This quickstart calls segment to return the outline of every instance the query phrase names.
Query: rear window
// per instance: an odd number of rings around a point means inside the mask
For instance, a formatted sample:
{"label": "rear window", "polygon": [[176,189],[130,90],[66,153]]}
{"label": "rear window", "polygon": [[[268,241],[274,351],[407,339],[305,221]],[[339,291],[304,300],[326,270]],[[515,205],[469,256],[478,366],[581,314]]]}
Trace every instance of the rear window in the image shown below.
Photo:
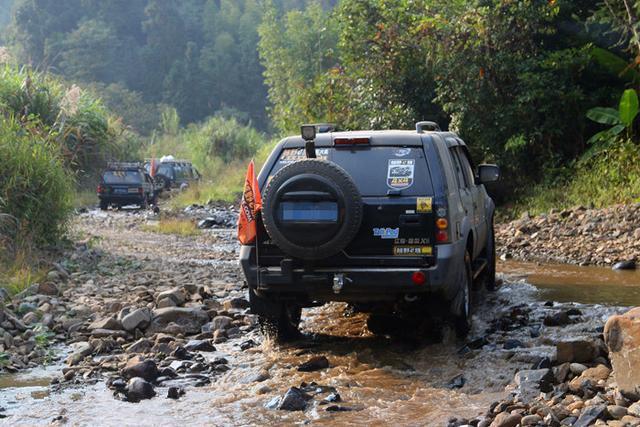
{"label": "rear window", "polygon": [[[374,147],[342,148],[320,148],[316,149],[317,158],[333,161],[342,167],[350,174],[357,186],[362,196],[386,196],[389,190],[398,190],[402,196],[416,196],[433,195],[433,190],[429,172],[422,147],[397,147],[378,146]],[[288,164],[305,158],[305,150],[301,148],[288,148],[283,151],[271,172],[271,176]]]}
{"label": "rear window", "polygon": [[141,172],[135,171],[106,171],[103,175],[103,181],[108,184],[138,184],[143,181]]}

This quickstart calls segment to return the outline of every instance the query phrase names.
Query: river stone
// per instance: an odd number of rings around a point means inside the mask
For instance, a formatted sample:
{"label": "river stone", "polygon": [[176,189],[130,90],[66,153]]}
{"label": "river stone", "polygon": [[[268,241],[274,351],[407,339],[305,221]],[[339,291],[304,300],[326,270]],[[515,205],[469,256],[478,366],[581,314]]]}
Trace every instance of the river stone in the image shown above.
{"label": "river stone", "polygon": [[542,417],[536,414],[532,414],[534,415],[529,415],[525,416],[521,419],[520,424],[523,426],[537,425],[537,424],[542,422]]}
{"label": "river stone", "polygon": [[73,344],[73,351],[66,360],[66,363],[71,366],[73,366],[77,364],[81,361],[87,356],[92,353],[93,349],[91,344],[88,342],[81,342]]}
{"label": "river stone", "polygon": [[307,407],[307,402],[312,397],[295,387],[291,387],[280,400],[276,408],[280,410],[293,411],[303,411]]}
{"label": "river stone", "polygon": [[209,316],[204,310],[197,308],[166,307],[168,308],[157,309],[153,311],[153,316],[151,324],[147,330],[148,335],[158,332],[165,332],[166,327],[172,322],[183,329],[186,334],[196,334],[201,332],[201,327],[209,321]]}
{"label": "river stone", "polygon": [[150,352],[153,345],[149,340],[145,338],[141,338],[126,348],[126,353],[146,353]]}
{"label": "river stone", "polygon": [[540,392],[547,392],[552,390],[552,385],[554,378],[551,369],[539,369],[537,370],[522,370],[515,374],[514,381],[516,388],[516,393],[523,403],[527,404],[539,396]]}
{"label": "river stone", "polygon": [[619,389],[622,393],[636,397],[640,397],[640,352],[637,351],[640,346],[640,307],[636,307],[622,315],[617,315],[610,317],[606,323],[604,331],[605,342],[609,350],[609,356],[614,373],[614,377]]}
{"label": "river stone", "polygon": [[134,377],[129,380],[126,391],[127,400],[131,402],[137,402],[145,399],[149,399],[155,396],[156,394],[152,384],[148,382],[144,379],[139,377]]}
{"label": "river stone", "polygon": [[596,358],[599,354],[598,346],[593,341],[581,340],[572,340],[570,341],[558,342],[556,346],[557,354],[556,358],[558,363],[571,362],[576,362],[580,363],[589,362]]}
{"label": "river stone", "polygon": [[627,408],[617,405],[610,405],[608,406],[607,407],[607,411],[609,415],[613,418],[617,420],[621,420],[623,417],[627,415]]}
{"label": "river stone", "polygon": [[187,300],[187,294],[185,290],[181,287],[177,287],[170,290],[159,293],[156,298],[156,304],[163,300],[168,298],[168,299],[172,300],[175,306],[180,306],[184,304]]}
{"label": "river stone", "polygon": [[130,379],[135,377],[139,377],[149,381],[155,381],[159,374],[156,363],[152,360],[144,360],[137,356],[128,360],[125,367],[122,371],[122,375],[126,378]]}
{"label": "river stone", "polygon": [[211,352],[216,351],[216,348],[212,345],[210,341],[206,340],[191,340],[185,344],[184,347],[187,351],[196,351]]}
{"label": "river stone", "polygon": [[588,367],[582,364],[578,363],[572,363],[569,365],[571,373],[575,375],[581,375],[584,371],[588,369]]}
{"label": "river stone", "polygon": [[635,270],[637,266],[635,260],[625,260],[627,261],[622,261],[617,263],[613,265],[612,269],[615,270]]}
{"label": "river stone", "polygon": [[329,367],[329,363],[328,359],[324,356],[316,356],[303,363],[298,367],[298,371],[303,372],[311,372],[320,370],[325,369]]}
{"label": "river stone", "polygon": [[144,307],[132,311],[123,317],[121,322],[123,328],[127,331],[133,331],[136,329],[144,329],[148,326],[151,321],[151,313],[149,309]]}
{"label": "river stone", "polygon": [[511,414],[507,412],[502,412],[496,416],[496,417],[490,425],[490,427],[515,427],[519,424],[522,419],[522,415],[518,414]]}
{"label": "river stone", "polygon": [[89,325],[88,330],[95,330],[99,329],[106,330],[122,330],[122,326],[120,322],[116,318],[112,317],[106,317],[108,318],[99,319],[94,321]]}
{"label": "river stone", "polygon": [[46,282],[39,284],[37,289],[37,293],[43,295],[55,296],[59,294],[59,290],[56,285],[50,282]]}
{"label": "river stone", "polygon": [[34,312],[28,312],[23,316],[22,321],[23,321],[25,325],[32,325],[39,322],[39,316]]}
{"label": "river stone", "polygon": [[596,420],[604,416],[606,411],[606,405],[598,405],[586,408],[581,414],[577,420],[573,425],[573,427],[585,427],[592,426]]}
{"label": "river stone", "polygon": [[212,320],[212,324],[211,327],[212,331],[219,330],[228,330],[232,325],[233,320],[231,317],[225,316],[217,316]]}
{"label": "river stone", "polygon": [[640,417],[640,402],[636,402],[636,403],[631,404],[627,409],[629,415],[637,417]]}
{"label": "river stone", "polygon": [[5,289],[1,287],[0,288],[0,302],[2,302],[8,300],[9,300],[10,296],[8,291]]}

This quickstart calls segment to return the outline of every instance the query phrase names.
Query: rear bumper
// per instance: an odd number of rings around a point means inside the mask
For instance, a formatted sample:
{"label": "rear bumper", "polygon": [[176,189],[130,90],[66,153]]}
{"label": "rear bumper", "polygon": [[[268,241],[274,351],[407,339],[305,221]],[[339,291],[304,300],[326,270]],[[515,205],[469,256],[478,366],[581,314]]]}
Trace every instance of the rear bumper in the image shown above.
{"label": "rear bumper", "polygon": [[134,194],[128,195],[129,194],[117,195],[105,195],[99,194],[98,196],[100,200],[110,203],[117,204],[138,204],[142,203],[144,199],[143,195],[138,194]]}
{"label": "rear bumper", "polygon": [[[438,246],[436,265],[429,267],[358,267],[340,268],[324,267],[311,270],[297,269],[290,269],[279,267],[269,267],[255,268],[255,246],[241,246],[240,255],[240,263],[249,286],[262,294],[276,294],[280,298],[306,299],[310,301],[345,301],[349,302],[362,301],[391,301],[407,295],[432,294],[440,294],[449,300],[453,299],[457,292],[456,274],[464,258],[464,246],[459,256],[456,244]],[[424,272],[427,281],[421,285],[414,284],[411,277],[415,271]],[[334,280],[337,276],[343,278],[343,285],[339,292],[334,291]]]}

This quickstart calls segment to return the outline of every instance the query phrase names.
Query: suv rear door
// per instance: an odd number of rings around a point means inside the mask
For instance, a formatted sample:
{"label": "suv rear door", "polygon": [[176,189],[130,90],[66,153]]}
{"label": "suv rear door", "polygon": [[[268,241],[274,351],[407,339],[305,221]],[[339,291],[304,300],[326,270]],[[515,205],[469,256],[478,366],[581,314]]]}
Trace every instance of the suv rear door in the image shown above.
{"label": "suv rear door", "polygon": [[[354,147],[341,147],[317,148],[317,157],[333,161],[347,171],[357,186],[363,201],[363,219],[359,232],[346,248],[343,255],[353,263],[364,265],[393,265],[410,263],[421,265],[432,261],[434,240],[434,220],[431,206],[434,192],[428,165],[422,146],[403,147],[397,146],[374,146]],[[304,149],[290,148],[284,150],[270,174],[271,177],[281,168],[292,162],[305,157]],[[329,259],[327,263],[335,262],[335,259]]]}

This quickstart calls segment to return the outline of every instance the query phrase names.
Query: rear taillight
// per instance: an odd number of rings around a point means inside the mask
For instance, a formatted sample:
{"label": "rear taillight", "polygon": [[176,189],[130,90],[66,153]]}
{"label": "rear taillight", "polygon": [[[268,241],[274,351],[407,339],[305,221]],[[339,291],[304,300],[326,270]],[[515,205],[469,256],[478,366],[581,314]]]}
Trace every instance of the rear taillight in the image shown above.
{"label": "rear taillight", "polygon": [[439,207],[434,210],[436,215],[435,226],[436,224],[435,239],[437,243],[445,243],[449,242],[449,225],[448,221],[446,217],[447,213],[447,209],[443,207]]}
{"label": "rear taillight", "polygon": [[101,185],[98,185],[97,189],[97,193],[101,194],[105,192],[105,188]]}
{"label": "rear taillight", "polygon": [[138,193],[141,194],[143,194],[143,190],[144,191],[142,187],[139,187],[138,189]]}
{"label": "rear taillight", "polygon": [[412,282],[416,285],[424,285],[426,282],[426,276],[424,272],[420,271],[417,271],[412,274]]}

